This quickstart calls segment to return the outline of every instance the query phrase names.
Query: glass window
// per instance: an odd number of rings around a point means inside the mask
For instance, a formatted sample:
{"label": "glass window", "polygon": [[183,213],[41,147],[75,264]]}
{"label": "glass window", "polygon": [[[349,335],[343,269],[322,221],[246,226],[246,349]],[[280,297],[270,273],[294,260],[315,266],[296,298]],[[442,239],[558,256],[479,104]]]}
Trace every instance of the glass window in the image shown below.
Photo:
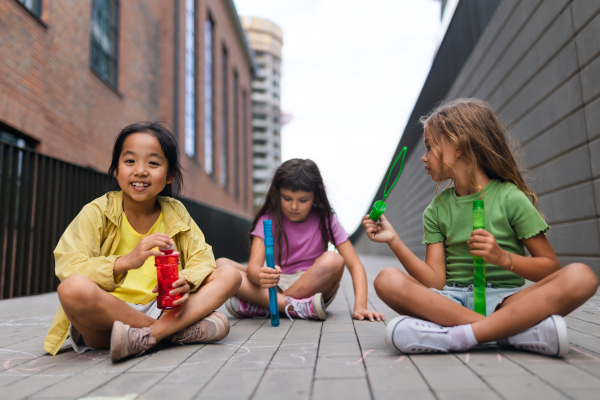
{"label": "glass window", "polygon": [[227,49],[223,46],[222,53],[222,121],[220,163],[221,167],[220,176],[220,182],[222,187],[226,187],[228,183],[227,174],[228,174],[227,165],[228,135],[228,58]]}
{"label": "glass window", "polygon": [[118,45],[118,33],[119,7],[118,0],[93,0],[92,10],[91,33],[91,68],[105,81],[114,88],[117,88]]}
{"label": "glass window", "polygon": [[209,19],[205,21],[204,32],[204,159],[205,170],[207,174],[213,174],[213,54],[212,50],[213,34],[213,22]]}
{"label": "glass window", "polygon": [[195,109],[196,105],[195,86],[195,29],[195,17],[194,0],[186,0],[185,29],[185,152],[190,157],[195,157],[196,153],[196,126]]}
{"label": "glass window", "polygon": [[242,150],[243,154],[242,159],[242,168],[243,174],[242,178],[243,182],[243,201],[244,207],[248,207],[248,189],[249,177],[251,173],[251,169],[248,163],[248,136],[249,136],[247,120],[248,120],[248,102],[247,95],[246,91],[242,91]]}
{"label": "glass window", "polygon": [[18,0],[22,5],[28,9],[28,10],[39,18],[41,17],[42,0]]}
{"label": "glass window", "polygon": [[240,182],[239,167],[240,169],[239,160],[240,156],[239,151],[240,144],[239,131],[239,87],[238,76],[237,72],[234,72],[233,77],[233,118],[234,124],[233,128],[234,132],[234,152],[233,156],[234,162],[234,195],[236,200],[239,200],[239,192]]}

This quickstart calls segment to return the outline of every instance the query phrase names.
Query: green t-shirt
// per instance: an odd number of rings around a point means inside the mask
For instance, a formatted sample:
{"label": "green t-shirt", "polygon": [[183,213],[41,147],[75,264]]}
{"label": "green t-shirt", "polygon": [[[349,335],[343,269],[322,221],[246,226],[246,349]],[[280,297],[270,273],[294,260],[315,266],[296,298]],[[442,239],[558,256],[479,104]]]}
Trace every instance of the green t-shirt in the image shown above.
{"label": "green t-shirt", "polygon": [[[473,284],[473,257],[470,253],[467,242],[473,229],[473,201],[479,199],[481,191],[467,196],[457,197],[453,187],[445,190],[435,197],[423,214],[424,232],[423,244],[444,242],[446,253],[446,274],[447,284],[453,283],[462,286]],[[524,246],[522,240],[547,231],[549,227],[524,193],[511,183],[492,179],[485,187],[484,203],[485,211],[485,229],[493,235],[501,248],[511,253],[524,256]],[[525,279],[498,266],[486,263],[486,282],[496,287],[519,287],[525,284]]]}

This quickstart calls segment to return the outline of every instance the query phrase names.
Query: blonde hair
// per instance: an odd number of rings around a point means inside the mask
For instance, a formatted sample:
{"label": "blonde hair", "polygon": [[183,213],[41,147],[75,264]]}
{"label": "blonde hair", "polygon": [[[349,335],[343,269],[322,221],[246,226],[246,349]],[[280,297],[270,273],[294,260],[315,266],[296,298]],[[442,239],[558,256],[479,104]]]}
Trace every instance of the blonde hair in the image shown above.
{"label": "blonde hair", "polygon": [[[443,158],[442,137],[458,149],[469,164],[469,184],[482,191],[481,199],[486,191],[476,182],[476,171],[479,166],[489,178],[513,183],[530,198],[537,210],[538,198],[525,182],[523,176],[524,171],[519,168],[515,154],[511,148],[509,130],[494,111],[483,101],[472,98],[463,98],[443,102],[439,105],[428,115],[421,117],[420,121],[425,129],[429,128],[431,136],[430,142],[435,156],[440,162],[442,177],[444,168]],[[442,181],[440,181],[436,189],[437,198]],[[455,184],[452,179],[446,188]]]}

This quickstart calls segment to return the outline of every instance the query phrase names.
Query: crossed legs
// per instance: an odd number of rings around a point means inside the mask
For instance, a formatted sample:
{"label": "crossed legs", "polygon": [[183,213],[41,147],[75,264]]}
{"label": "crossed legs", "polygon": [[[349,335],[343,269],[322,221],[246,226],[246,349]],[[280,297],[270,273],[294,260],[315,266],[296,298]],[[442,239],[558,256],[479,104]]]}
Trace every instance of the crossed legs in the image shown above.
{"label": "crossed legs", "polygon": [[[297,281],[284,292],[281,292],[278,288],[278,303],[280,312],[284,312],[288,302],[284,299],[288,296],[299,299],[311,297],[317,293],[322,293],[325,300],[328,300],[334,294],[338,287],[341,280],[345,264],[343,257],[334,252],[326,252],[314,261],[314,263]],[[234,267],[238,269],[242,276],[242,283],[239,289],[235,295],[242,300],[265,308],[269,308],[269,297],[267,289],[262,288],[249,280],[246,271],[246,267],[229,259],[221,258],[216,261],[218,269],[224,267]]]}
{"label": "crossed legs", "polygon": [[374,284],[377,294],[386,304],[399,313],[431,321],[443,326],[453,326],[471,324],[475,337],[479,343],[494,341],[514,335],[528,329],[549,316],[556,314],[565,316],[587,301],[598,289],[598,279],[592,270],[584,264],[576,263],[567,266],[529,287],[512,295],[503,302],[499,310],[486,317],[476,313],[432,291],[407,274],[395,268],[387,268],[381,271],[375,280]]}
{"label": "crossed legs", "polygon": [[134,309],[102,289],[94,282],[82,275],[74,275],[67,278],[59,285],[58,290],[59,298],[64,311],[71,323],[81,334],[87,346],[99,349],[109,348],[112,327],[115,321],[120,321],[135,328],[152,327],[152,335],[159,341],[203,318],[223,304],[227,299],[235,294],[241,283],[241,278],[239,273],[235,268],[228,267],[215,270],[206,278],[202,285],[195,293],[191,294],[180,310],[172,310],[166,313],[158,321]]}

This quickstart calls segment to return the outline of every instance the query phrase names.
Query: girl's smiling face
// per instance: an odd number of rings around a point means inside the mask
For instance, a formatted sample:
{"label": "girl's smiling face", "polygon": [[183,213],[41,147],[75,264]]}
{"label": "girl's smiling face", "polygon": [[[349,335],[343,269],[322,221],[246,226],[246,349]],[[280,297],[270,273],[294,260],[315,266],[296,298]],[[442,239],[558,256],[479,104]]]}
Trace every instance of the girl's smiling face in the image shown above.
{"label": "girl's smiling face", "polygon": [[281,209],[286,218],[293,222],[303,222],[308,219],[308,217],[311,211],[314,200],[314,192],[298,191],[294,191],[287,189],[280,189],[280,201]]}
{"label": "girl's smiling face", "polygon": [[174,178],[169,176],[168,171],[169,165],[158,140],[154,135],[147,133],[135,133],[130,135],[124,140],[118,166],[116,176],[120,187],[123,191],[125,196],[137,202],[142,202],[155,199],[165,186],[173,182]]}

